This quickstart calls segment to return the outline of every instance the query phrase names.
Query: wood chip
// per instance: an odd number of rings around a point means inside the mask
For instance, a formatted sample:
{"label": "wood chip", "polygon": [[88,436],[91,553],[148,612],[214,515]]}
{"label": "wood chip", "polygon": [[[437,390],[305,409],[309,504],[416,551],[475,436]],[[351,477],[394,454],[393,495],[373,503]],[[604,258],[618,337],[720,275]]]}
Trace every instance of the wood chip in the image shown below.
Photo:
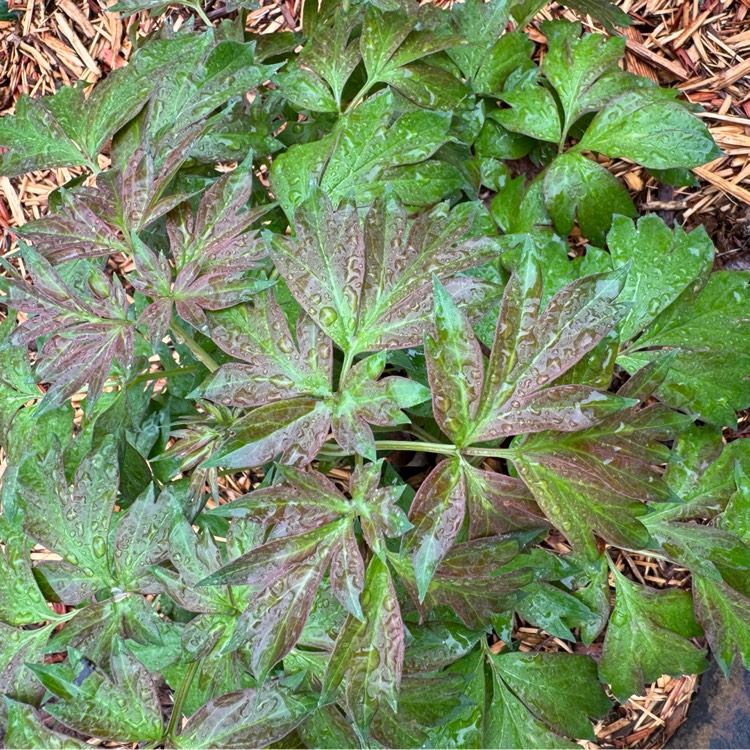
{"label": "wood chip", "polygon": [[686,80],[688,77],[688,73],[681,64],[670,60],[654,52],[643,44],[631,39],[626,39],[626,47],[636,55],[653,64],[668,71],[681,80]]}
{"label": "wood chip", "polygon": [[87,37],[92,38],[97,34],[96,30],[85,15],[71,0],[58,0],[58,4],[60,8],[82,31]]}
{"label": "wood chip", "polygon": [[97,79],[102,76],[102,70],[92,57],[83,43],[69,24],[66,18],[62,13],[56,12],[54,18],[62,32],[70,42],[91,74]]}

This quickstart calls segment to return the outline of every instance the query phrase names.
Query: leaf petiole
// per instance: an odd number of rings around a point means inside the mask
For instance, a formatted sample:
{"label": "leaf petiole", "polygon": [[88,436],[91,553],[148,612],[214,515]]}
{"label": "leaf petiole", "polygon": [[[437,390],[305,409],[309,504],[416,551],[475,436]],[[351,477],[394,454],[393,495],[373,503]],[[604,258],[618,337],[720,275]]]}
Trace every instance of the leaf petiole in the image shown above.
{"label": "leaf petiole", "polygon": [[219,367],[218,363],[201,347],[193,337],[177,319],[173,315],[170,325],[173,331],[185,344],[196,357],[212,372],[216,371]]}
{"label": "leaf petiole", "polygon": [[128,383],[127,387],[132,388],[144,382],[163,379],[167,379],[171,377],[178,377],[196,371],[200,369],[200,365],[196,364],[193,364],[171,369],[148,372],[140,374]]}
{"label": "leaf petiole", "polygon": [[[455,445],[442,443],[401,440],[375,440],[375,449],[380,451],[393,450],[402,450],[440,454],[448,456],[460,455],[481,457],[514,459],[519,455],[517,449],[487,448],[467,448],[459,449]],[[321,450],[329,457],[343,457],[351,454],[337,447],[325,447]]]}
{"label": "leaf petiole", "polygon": [[505,449],[499,448],[470,448],[462,449],[461,453],[467,456],[485,457],[492,458],[507,458],[511,459],[518,458],[519,453],[517,449],[509,448]]}
{"label": "leaf petiole", "polygon": [[175,695],[172,711],[165,735],[165,742],[169,746],[173,744],[174,734],[178,724],[182,711],[182,707],[186,699],[194,678],[202,663],[202,658],[190,663],[181,682]]}

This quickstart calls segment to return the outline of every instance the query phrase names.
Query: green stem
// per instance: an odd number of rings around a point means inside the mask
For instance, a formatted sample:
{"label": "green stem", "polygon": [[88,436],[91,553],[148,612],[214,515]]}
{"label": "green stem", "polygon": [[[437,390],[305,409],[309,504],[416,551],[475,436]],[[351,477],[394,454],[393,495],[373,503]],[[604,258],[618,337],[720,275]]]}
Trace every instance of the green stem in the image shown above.
{"label": "green stem", "polygon": [[131,388],[143,382],[179,376],[185,374],[196,371],[200,369],[200,365],[195,364],[177,368],[144,373],[135,377],[126,387]]}
{"label": "green stem", "polygon": [[389,450],[404,450],[408,451],[432,453],[452,456],[457,454],[458,452],[455,446],[451,444],[444,444],[432,442],[409,441],[399,440],[375,440],[375,446],[376,450],[384,451]]}
{"label": "green stem", "polygon": [[[457,456],[455,455],[516,459],[519,455],[517,449],[478,448],[469,448],[459,449],[451,444],[402,440],[375,440],[375,448],[379,451],[390,451],[401,450],[417,452],[432,453],[447,456]],[[326,445],[319,451],[318,455],[325,458],[343,458],[356,454],[342,449],[336,445]],[[249,470],[254,467],[247,467],[228,470],[221,470],[218,474],[223,475]]]}
{"label": "green stem", "polygon": [[356,94],[349,104],[343,114],[347,114],[358,105],[361,100],[369,90],[374,84],[376,82],[368,80],[366,83]]}
{"label": "green stem", "polygon": [[518,453],[516,449],[484,448],[466,448],[461,451],[464,455],[473,456],[495,458],[506,458],[513,459],[518,457]]}
{"label": "green stem", "polygon": [[458,450],[454,445],[429,442],[386,440],[379,440],[374,442],[377,450],[403,450],[419,452],[433,453],[452,456],[457,454]]}
{"label": "green stem", "polygon": [[411,424],[405,429],[409,432],[421,440],[429,442],[433,442],[433,436],[423,428],[415,424]]}
{"label": "green stem", "polygon": [[350,350],[346,350],[345,356],[339,378],[339,390],[341,387],[345,380],[346,376],[351,368],[353,363],[354,357],[354,352]]}
{"label": "green stem", "polygon": [[219,368],[218,363],[203,349],[186,329],[182,325],[174,315],[171,322],[171,327],[178,337],[183,340],[185,344],[196,357],[212,372]]}
{"label": "green stem", "polygon": [[173,744],[174,734],[181,715],[183,706],[194,678],[202,662],[202,658],[190,663],[175,695],[172,712],[166,732],[165,737],[167,743]]}

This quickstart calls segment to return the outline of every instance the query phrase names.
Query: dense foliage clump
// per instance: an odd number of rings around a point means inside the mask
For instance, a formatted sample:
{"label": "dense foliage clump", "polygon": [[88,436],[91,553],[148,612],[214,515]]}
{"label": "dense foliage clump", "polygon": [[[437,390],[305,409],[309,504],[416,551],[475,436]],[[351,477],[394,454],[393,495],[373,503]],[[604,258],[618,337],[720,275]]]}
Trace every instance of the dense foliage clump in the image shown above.
{"label": "dense foliage clump", "polygon": [[[593,738],[591,720],[623,701],[663,674],[700,673],[706,665],[705,641],[724,670],[737,658],[750,668],[750,452],[747,441],[721,438],[750,403],[750,276],[712,269],[715,251],[704,230],[671,229],[657,215],[639,218],[628,192],[597,157],[627,158],[674,185],[719,153],[706,128],[677,94],[620,70],[625,39],[582,33],[581,24],[553,20],[540,26],[549,46],[539,66],[523,26],[540,4],[469,0],[449,11],[392,0],[364,3],[306,3],[302,33],[249,38],[239,18],[201,31],[164,29],[93,90],[65,87],[51,97],[19,100],[15,116],[0,120],[0,172],[11,175],[49,167],[82,166],[85,174],[54,193],[47,216],[17,229],[18,250],[6,256],[2,288],[8,313],[0,332],[0,437],[5,456],[0,519],[0,722],[6,747],[78,747],[85,738],[178,747],[575,747],[570,740]],[[652,589],[628,578],[612,564],[618,548],[664,558],[691,570],[693,591]],[[517,616],[571,645],[571,652],[523,653],[513,635]],[[595,640],[602,645],[598,661],[583,652]],[[122,2],[129,11],[165,3]]]}

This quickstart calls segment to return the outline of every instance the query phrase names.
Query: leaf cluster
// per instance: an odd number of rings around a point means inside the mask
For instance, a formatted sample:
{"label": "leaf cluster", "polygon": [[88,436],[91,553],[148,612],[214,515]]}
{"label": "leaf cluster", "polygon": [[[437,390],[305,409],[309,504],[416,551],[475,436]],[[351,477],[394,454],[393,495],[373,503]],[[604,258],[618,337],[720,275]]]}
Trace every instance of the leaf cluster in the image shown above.
{"label": "leaf cluster", "polygon": [[[539,3],[467,0],[448,10],[396,0],[307,3],[302,31],[255,38],[244,31],[244,2],[216,27],[164,28],[101,84],[18,101],[15,115],[0,120],[0,173],[14,175],[42,168],[83,167],[85,174],[52,194],[49,214],[20,228],[0,286],[8,313],[0,331],[0,437],[5,463],[0,500],[0,725],[6,747],[81,747],[85,738],[169,747],[577,747],[612,706],[604,688],[622,702],[663,674],[698,673],[707,667],[704,637],[722,668],[750,661],[750,449],[735,433],[738,411],[750,407],[750,278],[746,272],[713,271],[714,249],[704,229],[669,228],[657,215],[639,217],[626,189],[597,157],[633,160],[664,181],[680,182],[719,153],[706,128],[678,95],[621,70],[624,39],[585,33],[577,22],[544,22],[548,50],[539,66],[523,24]],[[663,558],[692,572],[692,591],[647,587],[616,566],[620,550]],[[570,653],[524,652],[514,632],[518,619],[571,644]],[[121,11],[160,10],[164,3],[122,1]],[[606,6],[598,9],[611,26],[623,19]]]}

